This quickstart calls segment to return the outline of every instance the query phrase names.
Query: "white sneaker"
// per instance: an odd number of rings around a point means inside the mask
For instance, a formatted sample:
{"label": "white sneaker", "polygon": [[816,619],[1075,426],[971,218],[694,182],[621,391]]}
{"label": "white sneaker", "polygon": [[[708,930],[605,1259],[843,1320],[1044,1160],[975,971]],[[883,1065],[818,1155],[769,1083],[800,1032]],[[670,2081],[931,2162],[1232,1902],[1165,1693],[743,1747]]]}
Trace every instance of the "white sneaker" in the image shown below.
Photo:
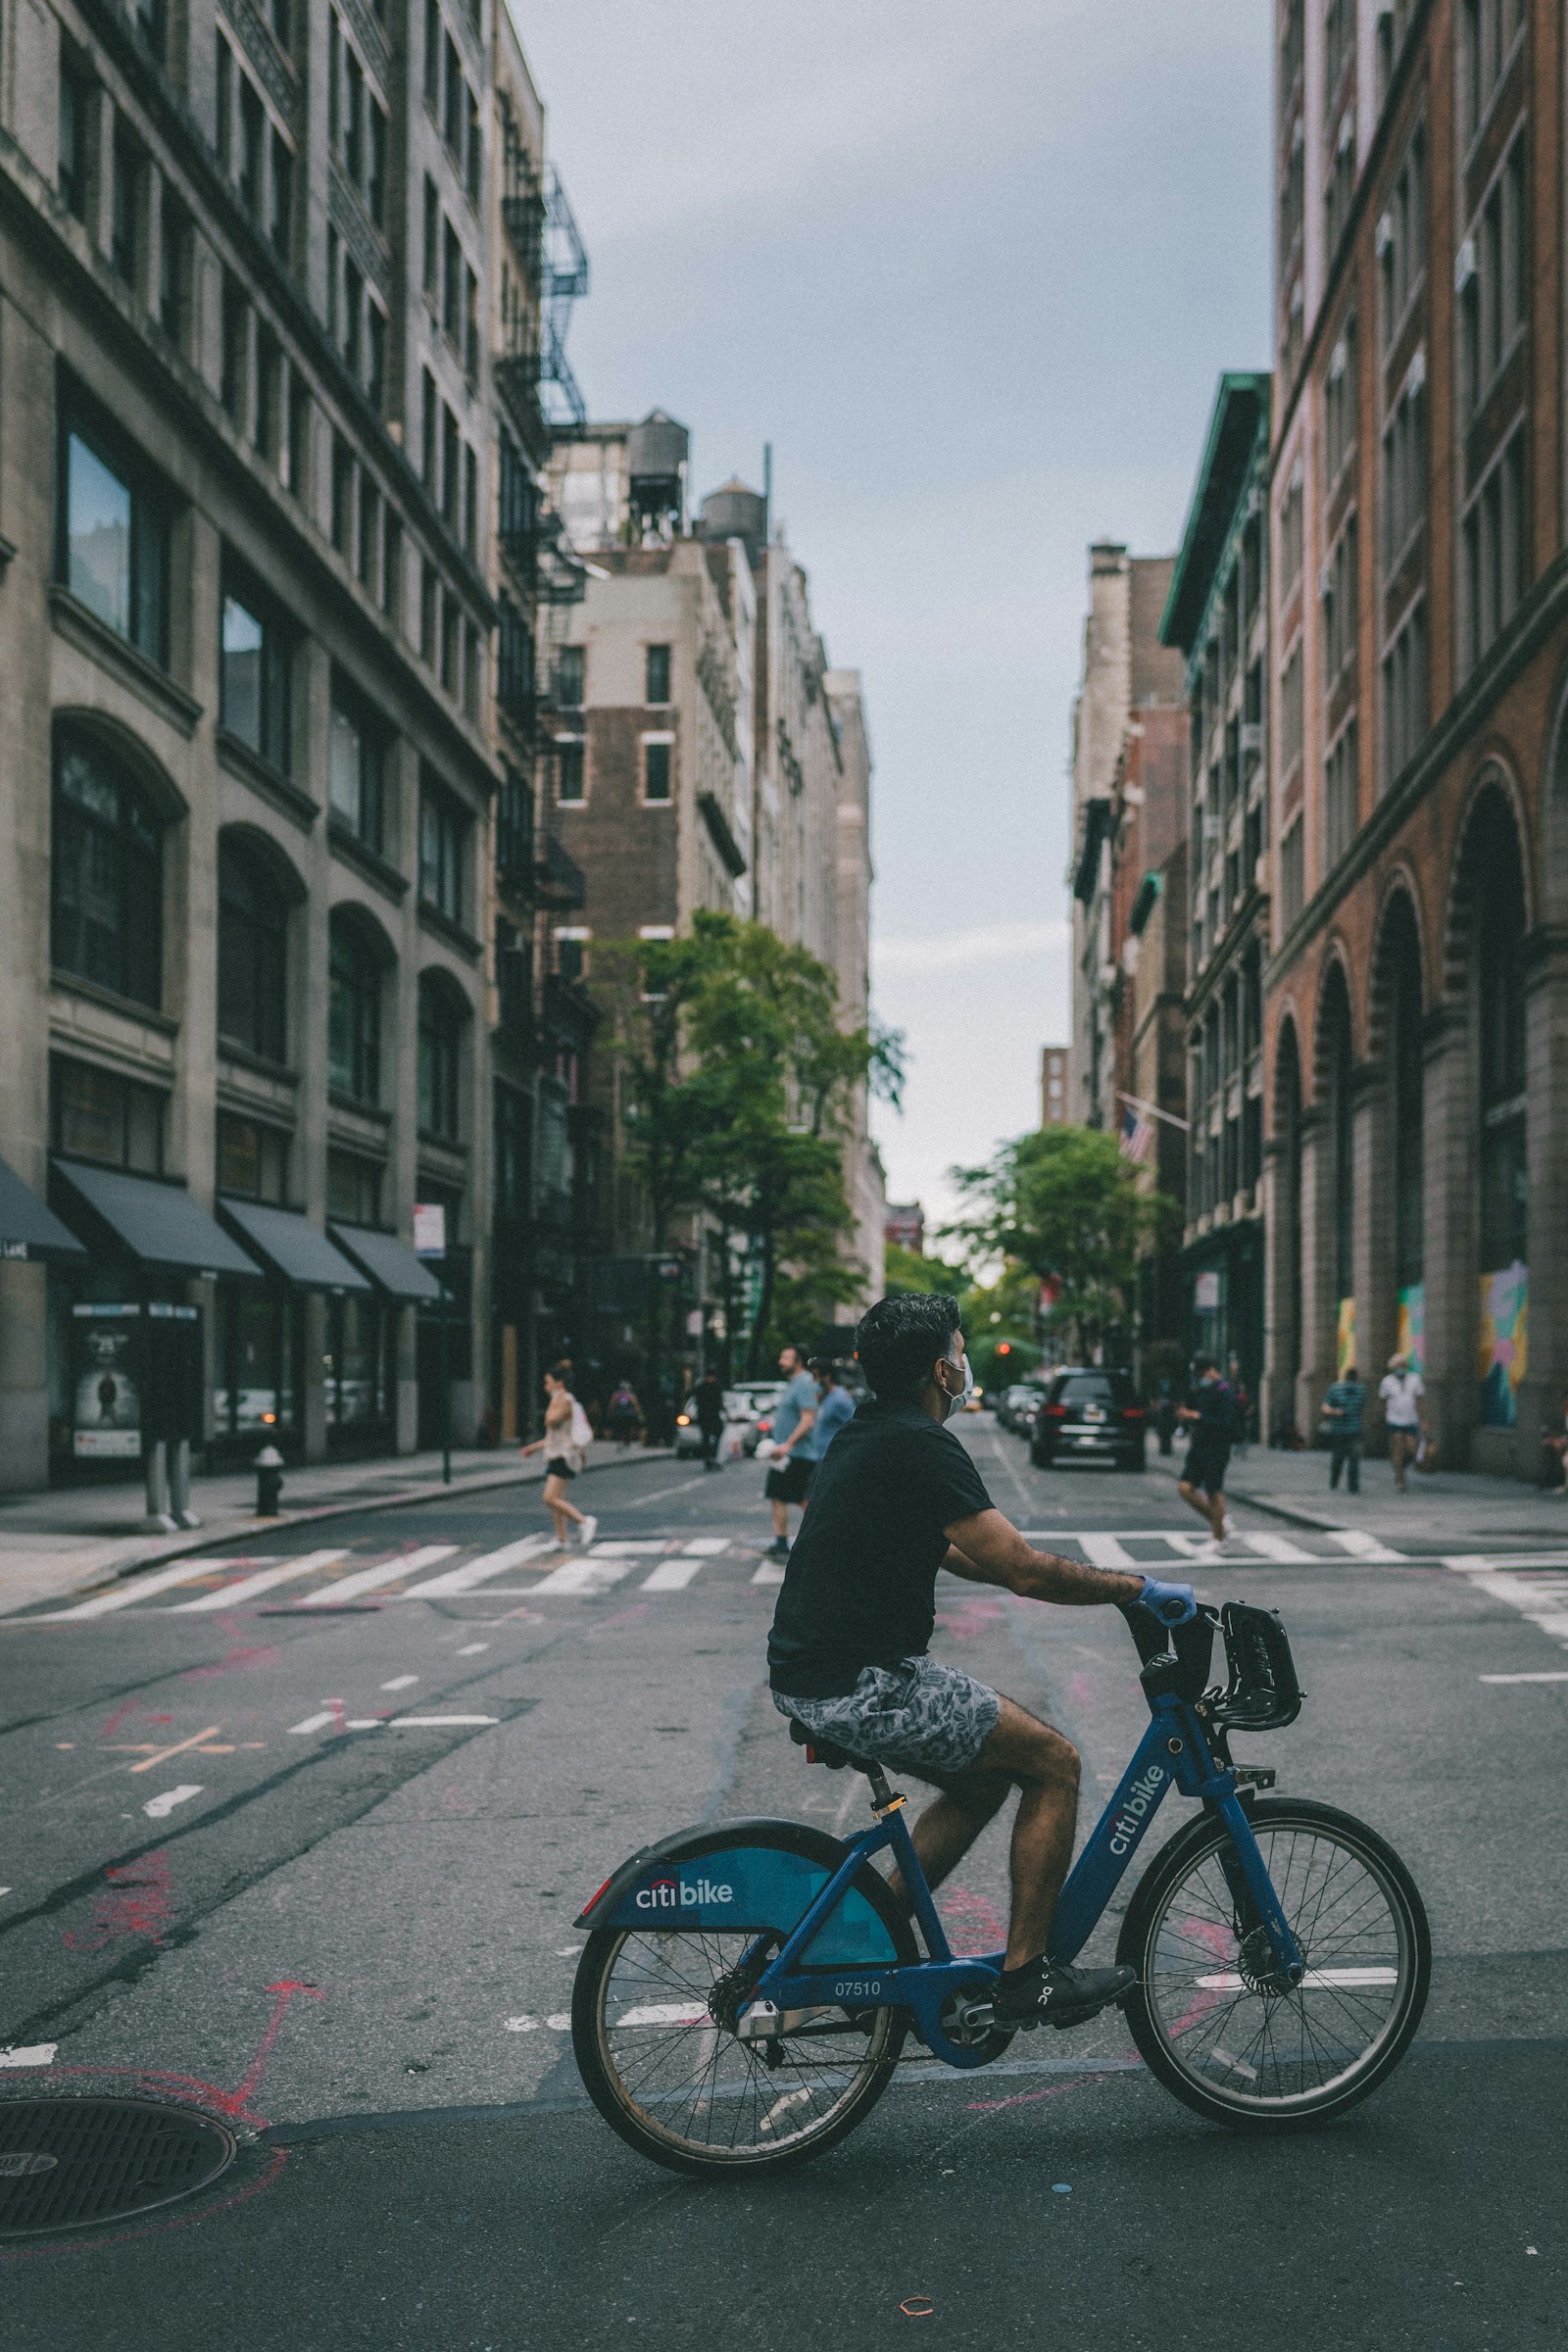
{"label": "white sneaker", "polygon": [[1237,1533],[1236,1524],[1228,1513],[1224,1516],[1222,1528],[1221,1541],[1234,1538]]}
{"label": "white sneaker", "polygon": [[1222,1545],[1219,1540],[1211,1538],[1204,1544],[1200,1544],[1191,1556],[1195,1561],[1208,1563],[1219,1560],[1222,1556]]}
{"label": "white sneaker", "polygon": [[585,1551],[590,1548],[595,1539],[599,1522],[597,1517],[590,1514],[583,1517],[578,1532],[578,1547]]}

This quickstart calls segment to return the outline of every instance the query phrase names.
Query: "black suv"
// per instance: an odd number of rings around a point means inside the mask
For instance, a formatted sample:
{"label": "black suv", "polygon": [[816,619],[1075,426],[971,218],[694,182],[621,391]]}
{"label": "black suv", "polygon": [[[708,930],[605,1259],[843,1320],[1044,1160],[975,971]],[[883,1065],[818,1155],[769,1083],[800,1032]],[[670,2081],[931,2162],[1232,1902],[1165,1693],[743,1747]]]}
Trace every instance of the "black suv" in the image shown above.
{"label": "black suv", "polygon": [[1146,1417],[1128,1372],[1075,1367],[1054,1375],[1033,1423],[1030,1457],[1037,1467],[1049,1467],[1073,1461],[1111,1460],[1116,1467],[1142,1470],[1145,1466]]}

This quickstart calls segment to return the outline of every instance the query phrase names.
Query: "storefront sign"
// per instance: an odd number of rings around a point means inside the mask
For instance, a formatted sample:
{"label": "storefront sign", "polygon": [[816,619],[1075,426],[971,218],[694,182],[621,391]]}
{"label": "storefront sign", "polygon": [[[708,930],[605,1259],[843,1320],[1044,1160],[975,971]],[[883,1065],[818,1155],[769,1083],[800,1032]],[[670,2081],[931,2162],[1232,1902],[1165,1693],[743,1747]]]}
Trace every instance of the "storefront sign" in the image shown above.
{"label": "storefront sign", "polygon": [[1221,1304],[1221,1276],[1218,1269],[1206,1269],[1196,1274],[1194,1284],[1194,1307],[1196,1312],[1217,1312]]}
{"label": "storefront sign", "polygon": [[416,1203],[414,1210],[414,1243],[416,1255],[422,1259],[442,1259],[446,1253],[445,1206],[441,1203]]}
{"label": "storefront sign", "polygon": [[142,1451],[141,1354],[141,1310],[138,1304],[78,1303],[73,1304],[74,1365],[73,1453],[79,1459],[138,1459]]}

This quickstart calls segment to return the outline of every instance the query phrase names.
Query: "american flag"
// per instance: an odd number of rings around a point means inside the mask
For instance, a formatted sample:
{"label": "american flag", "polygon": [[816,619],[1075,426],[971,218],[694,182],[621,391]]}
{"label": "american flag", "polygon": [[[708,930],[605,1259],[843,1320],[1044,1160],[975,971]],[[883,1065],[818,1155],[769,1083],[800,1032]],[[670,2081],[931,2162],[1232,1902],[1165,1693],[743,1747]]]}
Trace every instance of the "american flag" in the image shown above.
{"label": "american flag", "polygon": [[1147,1158],[1153,1136],[1153,1128],[1144,1106],[1123,1097],[1120,1148],[1122,1156],[1135,1163],[1141,1163]]}

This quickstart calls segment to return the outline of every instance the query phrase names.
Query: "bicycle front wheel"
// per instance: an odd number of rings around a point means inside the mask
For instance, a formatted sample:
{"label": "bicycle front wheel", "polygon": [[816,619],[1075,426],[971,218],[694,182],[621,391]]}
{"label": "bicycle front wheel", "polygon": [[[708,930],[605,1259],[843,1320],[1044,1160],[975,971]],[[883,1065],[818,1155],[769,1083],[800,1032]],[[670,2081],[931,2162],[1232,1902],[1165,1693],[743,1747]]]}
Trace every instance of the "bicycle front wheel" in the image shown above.
{"label": "bicycle front wheel", "polygon": [[1355,1818],[1316,1802],[1282,1798],[1257,1801],[1249,1816],[1277,1897],[1306,1965],[1300,1985],[1280,1985],[1265,1933],[1241,1919],[1223,1865],[1231,1840],[1223,1822],[1208,1816],[1194,1823],[1157,1857],[1129,1906],[1116,1956],[1139,1971],[1140,1986],[1125,2005],[1129,2028],[1151,2071],[1185,2104],[1214,2119],[1260,2129],[1291,2129],[1325,2121],[1369,2094],[1395,2068],[1419,2025],[1429,1985],[1432,1947],[1424,1907],[1410,1875],[1386,1841]]}

